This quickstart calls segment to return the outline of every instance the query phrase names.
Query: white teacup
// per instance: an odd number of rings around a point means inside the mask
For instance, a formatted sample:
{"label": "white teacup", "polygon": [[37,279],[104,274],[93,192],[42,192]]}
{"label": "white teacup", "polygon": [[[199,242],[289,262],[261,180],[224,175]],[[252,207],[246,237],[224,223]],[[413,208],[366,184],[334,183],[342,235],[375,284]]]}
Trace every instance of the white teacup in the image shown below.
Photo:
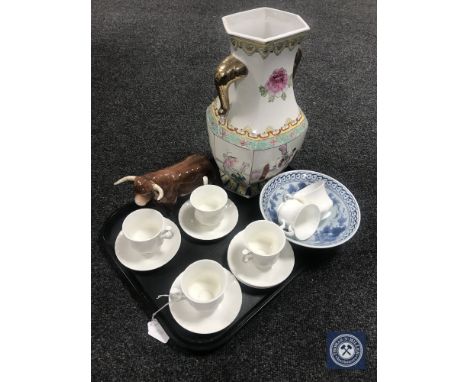
{"label": "white teacup", "polygon": [[311,184],[305,187],[293,195],[288,196],[296,199],[304,204],[315,204],[319,208],[321,215],[321,220],[328,218],[331,214],[331,209],[333,205],[333,202],[330,197],[329,197],[325,186],[326,182],[322,180]]}
{"label": "white teacup", "polygon": [[227,277],[224,268],[218,263],[212,260],[204,259],[195,262],[188,266],[183,273],[180,285],[183,294],[194,307],[200,310],[211,310],[215,308],[223,298],[227,283]]}
{"label": "white teacup", "polygon": [[223,217],[223,213],[228,204],[228,197],[226,191],[221,187],[214,185],[205,184],[197,188],[191,193],[190,202],[194,209],[194,215],[196,220],[201,224],[211,226],[219,224]]}
{"label": "white teacup", "polygon": [[242,231],[242,240],[245,247],[242,251],[242,261],[246,263],[250,261],[260,270],[269,270],[277,260],[286,243],[286,238],[282,229],[272,222],[264,220],[259,220],[251,223]]}
{"label": "white teacup", "polygon": [[172,238],[174,234],[171,226],[164,226],[164,218],[162,214],[154,209],[146,208],[142,208],[130,213],[123,222],[122,227],[122,233],[129,241],[132,247],[138,252],[145,254],[152,254],[161,246],[164,240]]}
{"label": "white teacup", "polygon": [[279,223],[281,224],[280,228],[284,230],[287,236],[294,236],[299,240],[306,240],[312,236],[317,229],[321,219],[321,214],[319,208],[314,204],[304,204],[294,198],[281,203],[277,211]]}

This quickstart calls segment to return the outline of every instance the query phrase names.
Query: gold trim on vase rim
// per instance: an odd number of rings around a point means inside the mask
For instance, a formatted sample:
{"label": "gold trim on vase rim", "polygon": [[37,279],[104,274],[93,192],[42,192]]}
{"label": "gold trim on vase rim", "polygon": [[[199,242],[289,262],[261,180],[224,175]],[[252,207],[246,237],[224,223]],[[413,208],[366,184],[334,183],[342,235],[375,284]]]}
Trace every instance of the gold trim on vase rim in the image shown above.
{"label": "gold trim on vase rim", "polygon": [[230,35],[230,40],[232,47],[233,45],[234,50],[241,49],[249,56],[255,53],[259,53],[264,60],[270,53],[274,53],[278,56],[286,47],[291,51],[302,42],[306,35],[306,32],[302,33],[291,36],[285,38],[272,41],[266,43],[262,43],[232,35]]}

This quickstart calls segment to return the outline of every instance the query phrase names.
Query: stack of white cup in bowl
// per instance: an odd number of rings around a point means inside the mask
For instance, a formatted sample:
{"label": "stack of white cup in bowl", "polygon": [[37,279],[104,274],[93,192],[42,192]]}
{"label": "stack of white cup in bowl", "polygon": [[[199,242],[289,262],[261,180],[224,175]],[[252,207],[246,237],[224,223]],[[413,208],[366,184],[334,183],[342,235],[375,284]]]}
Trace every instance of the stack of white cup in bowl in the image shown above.
{"label": "stack of white cup in bowl", "polygon": [[333,206],[333,202],[328,195],[325,186],[325,181],[322,180],[311,184],[305,187],[299,191],[293,194],[285,194],[284,198],[277,211],[280,227],[284,230],[286,235],[290,237],[295,237],[301,241],[306,240],[314,234],[318,227],[321,221],[329,217]]}

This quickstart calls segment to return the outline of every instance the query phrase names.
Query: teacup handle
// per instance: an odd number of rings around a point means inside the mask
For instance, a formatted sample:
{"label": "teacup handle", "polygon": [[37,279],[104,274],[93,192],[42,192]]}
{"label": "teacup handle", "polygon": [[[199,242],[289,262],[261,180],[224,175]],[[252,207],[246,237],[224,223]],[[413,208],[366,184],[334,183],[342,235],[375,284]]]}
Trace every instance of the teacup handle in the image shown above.
{"label": "teacup handle", "polygon": [[253,259],[253,253],[247,249],[243,249],[242,252],[242,260],[245,264]]}
{"label": "teacup handle", "polygon": [[282,221],[280,225],[280,227],[284,232],[286,236],[290,237],[295,235],[293,227],[290,224],[288,228],[286,228],[286,222],[284,221]]}
{"label": "teacup handle", "polygon": [[173,237],[174,236],[174,232],[172,231],[172,227],[170,226],[166,226],[162,232],[161,234],[161,238],[164,239],[169,239]]}

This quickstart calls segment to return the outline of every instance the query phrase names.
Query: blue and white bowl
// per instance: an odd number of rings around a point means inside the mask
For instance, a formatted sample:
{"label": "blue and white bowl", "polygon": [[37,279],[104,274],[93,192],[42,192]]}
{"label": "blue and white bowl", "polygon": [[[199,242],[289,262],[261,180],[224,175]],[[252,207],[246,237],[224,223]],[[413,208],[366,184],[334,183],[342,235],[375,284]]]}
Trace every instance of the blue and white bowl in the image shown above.
{"label": "blue and white bowl", "polygon": [[358,230],[360,223],[360,211],[359,206],[355,198],[349,190],[342,184],[331,177],[314,171],[304,170],[295,170],[282,173],[271,179],[263,188],[260,195],[260,207],[262,215],[265,219],[279,224],[277,213],[277,209],[282,202],[285,194],[293,194],[310,184],[322,180],[326,181],[326,189],[329,196],[333,200],[333,205],[330,216],[322,221],[313,236],[306,240],[301,241],[294,238],[286,237],[289,241],[302,246],[312,248],[331,248],[342,244],[351,239]]}

